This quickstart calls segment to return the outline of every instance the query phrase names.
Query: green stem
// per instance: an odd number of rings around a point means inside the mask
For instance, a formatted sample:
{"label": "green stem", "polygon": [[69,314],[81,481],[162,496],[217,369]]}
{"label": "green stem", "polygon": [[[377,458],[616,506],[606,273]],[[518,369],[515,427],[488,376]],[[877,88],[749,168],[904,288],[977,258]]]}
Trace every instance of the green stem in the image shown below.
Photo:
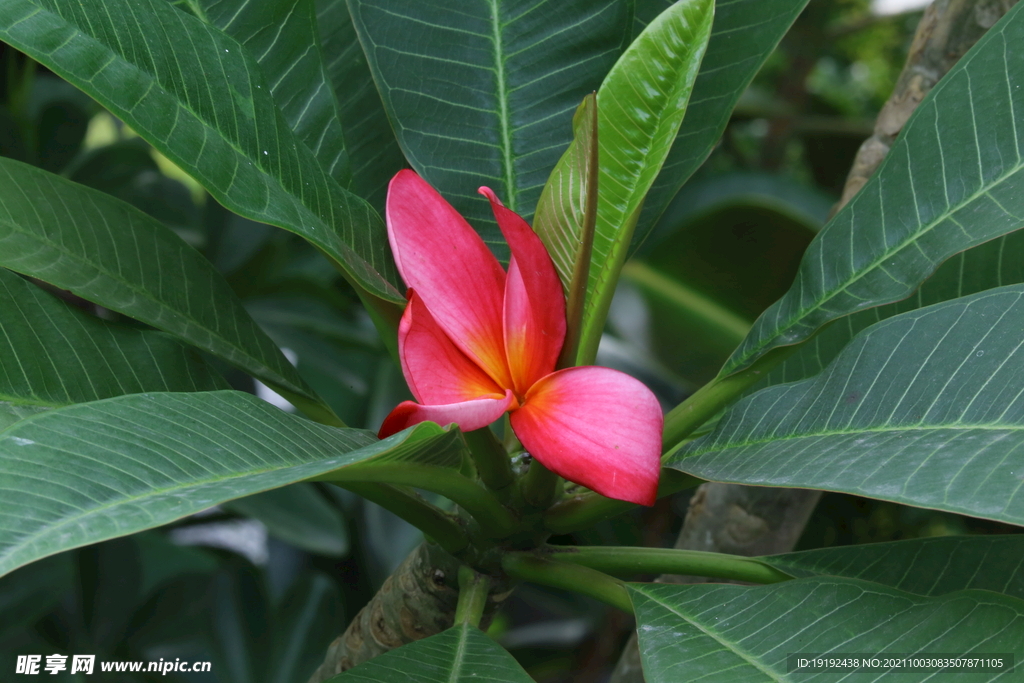
{"label": "green stem", "polygon": [[363,482],[346,482],[336,484],[386,509],[416,527],[450,554],[455,555],[469,546],[469,540],[460,524],[450,515],[430,503],[411,490],[386,484]]}
{"label": "green stem", "polygon": [[462,565],[459,570],[459,595],[454,618],[454,625],[467,624],[478,628],[486,605],[491,581],[484,575],[478,573],[467,565]]}
{"label": "green stem", "polygon": [[515,481],[515,477],[508,454],[489,427],[462,433],[473,456],[479,476],[485,485],[494,492],[505,492],[507,499],[508,488]]}
{"label": "green stem", "polygon": [[521,484],[522,495],[527,504],[541,510],[548,508],[561,490],[562,481],[560,477],[542,465],[535,457],[531,462],[528,470]]}
{"label": "green stem", "polygon": [[763,379],[770,370],[799,347],[798,345],[774,349],[746,369],[731,375],[714,379],[666,414],[663,435],[663,453],[668,453],[674,450],[682,441],[746,390]]}
{"label": "green stem", "polygon": [[795,578],[758,560],[746,557],[710,552],[676,549],[596,546],[588,547],[548,546],[550,559],[577,564],[613,575],[646,574],[670,574],[713,577],[761,584],[776,583]]}
{"label": "green stem", "polygon": [[320,476],[316,480],[335,482],[345,487],[350,482],[370,482],[411,486],[443,495],[459,505],[476,519],[485,535],[490,538],[504,538],[518,529],[518,523],[513,514],[498,501],[494,495],[457,471],[445,468],[406,462],[398,464],[375,463],[372,467],[355,467],[339,470]]}
{"label": "green stem", "polygon": [[633,610],[627,591],[623,582],[608,575],[587,567],[563,562],[559,562],[527,552],[513,552],[503,555],[502,562],[503,570],[512,577],[586,595],[632,614]]}
{"label": "green stem", "polygon": [[[636,504],[608,498],[595,493],[589,493],[567,496],[552,506],[544,515],[544,527],[555,534],[564,534],[589,527],[600,521],[611,518],[635,508]],[[668,496],[685,489],[695,487],[704,481],[673,469],[662,468],[658,491],[658,498]]]}

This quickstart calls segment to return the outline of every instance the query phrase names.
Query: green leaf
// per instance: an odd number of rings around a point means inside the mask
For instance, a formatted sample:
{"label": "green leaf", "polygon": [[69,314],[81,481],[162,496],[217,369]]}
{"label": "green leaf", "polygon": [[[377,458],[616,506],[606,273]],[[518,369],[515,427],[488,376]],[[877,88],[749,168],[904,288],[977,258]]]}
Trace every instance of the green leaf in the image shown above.
{"label": "green leaf", "polygon": [[1010,11],[951,70],[917,108],[876,174],[811,243],[792,288],[756,322],[750,334],[722,369],[721,376],[739,371],[776,347],[800,343],[826,323],[856,311],[906,298],[945,260],[956,253],[1019,228],[1024,214],[1024,136],[1018,136],[1015,112],[1024,111],[1024,61],[1018,58],[1019,45],[1024,44],[1024,13],[1019,5]]}
{"label": "green leaf", "polygon": [[338,510],[327,503],[312,484],[299,483],[227,502],[222,508],[259,520],[265,524],[270,534],[298,548],[319,554],[336,557],[345,555],[349,548],[346,525]]}
{"label": "green leaf", "polygon": [[387,652],[329,680],[328,683],[353,683],[359,681],[370,683],[400,679],[414,683],[532,683],[532,679],[509,653],[475,627],[464,624]]}
{"label": "green leaf", "polygon": [[776,384],[797,381],[818,373],[832,360],[857,333],[875,323],[901,313],[1001,286],[1024,282],[1024,231],[1018,230],[957,254],[946,261],[921,286],[911,297],[897,302],[857,312],[829,324],[801,346],[796,352],[770,371],[758,388]]}
{"label": "green leaf", "polygon": [[621,57],[606,77],[598,92],[599,146],[600,171],[597,216],[586,306],[584,310],[580,349],[577,358],[580,364],[592,363],[604,325],[605,319],[645,196],[665,160],[685,114],[689,97],[709,38],[714,12],[714,0],[680,0],[652,21]]}
{"label": "green leaf", "polygon": [[[686,115],[658,176],[648,192],[633,238],[634,249],[646,238],[681,187],[700,166],[718,142],[741,95],[805,6],[808,0],[731,0],[716,3],[712,33],[687,108]],[[639,28],[672,3],[668,0],[638,0],[637,23]]]}
{"label": "green leaf", "polygon": [[377,211],[384,212],[387,184],[397,172],[406,166],[406,161],[393,131],[353,26],[345,0],[316,0],[317,21],[330,79],[339,104],[339,111],[352,171],[349,189],[367,200]]}
{"label": "green leaf", "polygon": [[1016,454],[1024,442],[1024,359],[1019,327],[1024,311],[1024,284],[984,292],[896,316],[864,330],[819,376],[798,383],[770,387],[749,396],[728,410],[713,432],[670,454],[666,465],[703,478],[757,485],[794,486],[838,491],[1021,524],[1024,520],[1024,498],[1021,494],[1022,473]]}
{"label": "green leaf", "polygon": [[196,353],[161,333],[128,328],[101,320],[62,302],[9,271],[0,268],[0,399],[20,404],[52,407],[97,400],[125,394],[158,391],[204,391],[227,388],[227,384]]}
{"label": "green leaf", "polygon": [[286,123],[254,58],[237,41],[162,0],[90,0],[86,3],[68,3],[61,0],[10,0],[0,4],[0,37],[92,96],[203,185],[222,204],[247,218],[282,227],[306,238],[343,267],[348,277],[375,295],[393,301],[403,300],[396,287],[397,276],[380,217],[363,201],[345,191],[326,172]]}
{"label": "green leaf", "polygon": [[38,413],[48,410],[42,407],[18,405],[4,401],[0,401],[0,430],[5,429],[14,423]]}
{"label": "green leaf", "polygon": [[239,392],[196,393],[139,394],[52,410],[16,423],[0,433],[0,574],[50,554],[161,525],[230,500],[330,473],[335,479],[358,479],[377,468],[402,468],[414,463],[458,468],[462,454],[448,445],[460,435],[427,422],[381,442],[363,430],[329,428],[283,412],[250,395]]}
{"label": "green leaf", "polygon": [[165,226],[119,200],[23,164],[0,158],[0,178],[5,191],[0,197],[0,265],[47,282],[160,329],[240,367],[262,381],[312,402],[317,400],[275,344],[256,325],[220,274],[200,255]]}
{"label": "green leaf", "polygon": [[192,4],[208,22],[236,40],[255,57],[261,68],[274,100],[292,131],[316,157],[324,171],[344,187],[348,185],[350,172],[338,107],[325,65],[319,39],[313,0],[198,0]]}
{"label": "green leaf", "polygon": [[350,12],[396,136],[411,165],[465,216],[498,254],[508,254],[487,202],[475,192],[482,185],[491,187],[506,206],[530,220],[546,179],[571,140],[570,117],[582,98],[597,87],[628,41],[631,6],[626,0],[610,0],[603,3],[495,0],[473,3],[424,3],[419,0],[349,0]]}
{"label": "green leaf", "polygon": [[[923,597],[865,581],[823,577],[784,582],[767,586],[629,584],[630,595],[636,611],[638,637],[646,680],[650,683],[673,683],[682,679],[725,683],[794,680],[838,680],[832,672],[818,676],[788,673],[787,655],[801,653],[1003,653],[1012,653],[1019,659],[1024,653],[1024,601],[986,591],[960,591],[939,597]],[[898,680],[919,681],[935,679],[935,674],[903,673]],[[765,628],[765,618],[771,618],[771,629]],[[993,673],[982,680],[995,680]]]}
{"label": "green leaf", "polygon": [[991,535],[930,538],[842,547],[826,548],[761,558],[760,560],[797,577],[820,575],[840,576],[874,582],[904,591],[926,596],[936,596],[967,589],[982,589],[1024,599],[1024,570],[1019,559],[1024,556],[1024,535]]}
{"label": "green leaf", "polygon": [[566,337],[559,360],[559,367],[575,366],[584,305],[586,298],[595,227],[598,196],[598,121],[596,93],[585,97],[573,118],[573,141],[558,162],[542,191],[535,216],[533,229],[541,237],[554,264],[566,295]]}

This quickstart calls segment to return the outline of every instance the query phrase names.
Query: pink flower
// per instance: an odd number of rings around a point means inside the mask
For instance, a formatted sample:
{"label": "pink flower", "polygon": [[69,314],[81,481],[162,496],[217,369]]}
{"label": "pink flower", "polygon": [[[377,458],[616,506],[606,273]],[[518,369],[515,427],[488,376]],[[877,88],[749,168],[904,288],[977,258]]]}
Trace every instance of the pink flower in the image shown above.
{"label": "pink flower", "polygon": [[420,422],[455,423],[465,431],[483,428],[509,411],[513,431],[530,454],[554,473],[609,497],[649,505],[655,502],[659,474],[663,416],[656,398],[642,383],[618,371],[600,367],[577,367],[554,371],[566,331],[564,294],[545,245],[520,216],[503,206],[491,190],[482,186],[479,192],[487,197],[512,254],[508,274],[463,217],[415,172],[403,169],[390,182],[386,211],[388,234],[398,268],[409,288],[408,303],[399,328],[399,352],[406,381],[418,402],[403,401],[385,420],[378,435],[383,438]]}

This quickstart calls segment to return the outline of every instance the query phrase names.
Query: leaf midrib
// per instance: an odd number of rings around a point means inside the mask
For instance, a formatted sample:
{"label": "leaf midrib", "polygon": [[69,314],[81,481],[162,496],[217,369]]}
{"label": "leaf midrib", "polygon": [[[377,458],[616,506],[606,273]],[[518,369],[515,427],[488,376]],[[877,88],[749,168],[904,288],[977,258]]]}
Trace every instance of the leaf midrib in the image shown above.
{"label": "leaf midrib", "polygon": [[492,36],[494,47],[495,71],[497,91],[496,95],[499,105],[498,115],[506,189],[506,205],[509,209],[518,213],[517,196],[513,167],[511,133],[509,120],[508,87],[505,71],[503,52],[502,29],[499,16],[498,0],[488,0],[491,16]]}
{"label": "leaf midrib", "polygon": [[726,648],[733,654],[772,680],[782,683],[785,679],[780,677],[773,671],[764,667],[745,651],[739,649],[737,644],[727,639],[721,634],[712,631],[660,599],[643,590],[633,588],[667,611],[683,620]]}
{"label": "leaf midrib", "polygon": [[737,442],[730,442],[723,444],[719,447],[710,447],[685,454],[681,454],[683,458],[697,457],[702,455],[769,443],[791,441],[809,438],[837,436],[855,436],[860,435],[905,432],[918,432],[944,430],[957,432],[978,430],[983,431],[997,431],[1024,432],[1024,425],[1010,424],[987,424],[969,425],[957,423],[939,425],[881,426],[852,430],[820,430],[797,434],[785,435],[773,438],[749,439]]}

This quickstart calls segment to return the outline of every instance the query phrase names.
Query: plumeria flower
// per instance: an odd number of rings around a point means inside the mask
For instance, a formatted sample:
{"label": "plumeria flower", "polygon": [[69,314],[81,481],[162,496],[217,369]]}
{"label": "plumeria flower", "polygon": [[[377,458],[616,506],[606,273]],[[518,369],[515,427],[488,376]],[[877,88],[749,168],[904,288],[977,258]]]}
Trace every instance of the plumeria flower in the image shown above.
{"label": "plumeria flower", "polygon": [[622,372],[600,367],[577,367],[555,370],[566,332],[565,300],[558,276],[542,241],[519,215],[503,206],[490,188],[479,188],[489,201],[512,255],[507,273],[466,220],[414,171],[402,170],[390,182],[386,208],[388,235],[399,271],[408,286],[408,303],[399,327],[399,353],[404,375],[417,402],[403,401],[385,420],[378,435],[383,438],[422,421],[458,425],[464,432],[486,427],[508,411],[512,428],[525,449],[544,466],[563,477],[609,497],[649,505],[655,502],[659,474],[663,416],[655,396],[640,382]]}

